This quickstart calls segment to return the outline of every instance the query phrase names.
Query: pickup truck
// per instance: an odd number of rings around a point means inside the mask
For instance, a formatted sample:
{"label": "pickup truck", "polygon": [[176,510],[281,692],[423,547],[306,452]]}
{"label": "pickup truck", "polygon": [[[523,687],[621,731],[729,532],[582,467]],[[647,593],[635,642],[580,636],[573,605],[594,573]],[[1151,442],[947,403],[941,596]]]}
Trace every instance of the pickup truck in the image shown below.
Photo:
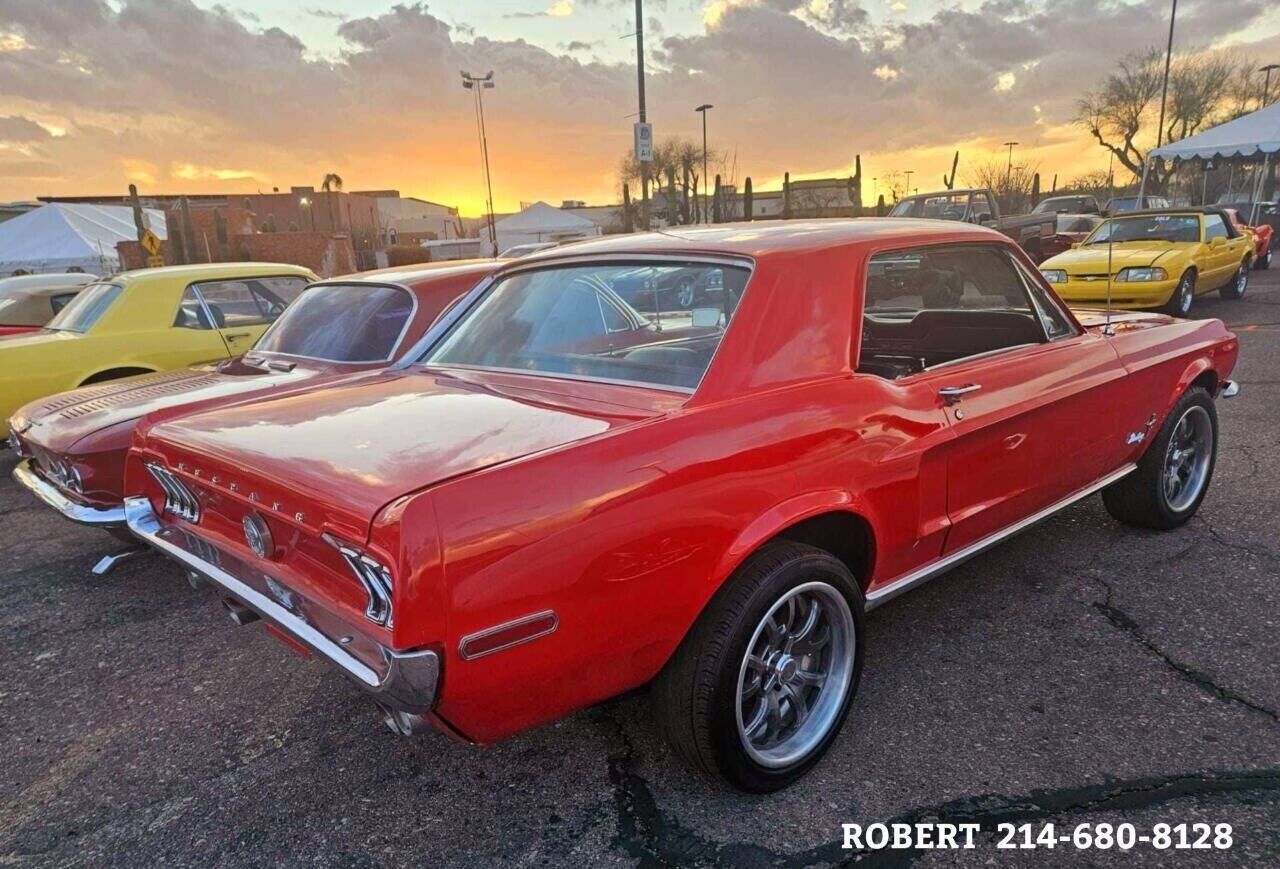
{"label": "pickup truck", "polygon": [[974,189],[948,190],[912,195],[899,200],[889,212],[889,217],[926,218],[950,220],[983,225],[997,230],[1016,241],[1037,264],[1045,258],[1044,242],[1057,233],[1056,214],[1044,213],[1002,217],[994,194],[987,187]]}

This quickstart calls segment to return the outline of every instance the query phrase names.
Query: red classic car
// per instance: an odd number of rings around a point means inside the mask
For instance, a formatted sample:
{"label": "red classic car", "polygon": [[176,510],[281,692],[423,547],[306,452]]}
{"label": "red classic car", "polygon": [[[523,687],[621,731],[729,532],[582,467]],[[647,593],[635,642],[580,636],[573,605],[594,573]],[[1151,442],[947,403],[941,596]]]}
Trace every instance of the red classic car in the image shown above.
{"label": "red classic car", "polygon": [[1254,268],[1260,270],[1269,268],[1273,254],[1273,241],[1274,229],[1271,225],[1264,223],[1252,226],[1245,224],[1238,210],[1233,208],[1225,208],[1224,211],[1238,231],[1252,234],[1255,245]]}
{"label": "red classic car", "polygon": [[18,335],[38,331],[87,285],[98,280],[95,275],[83,273],[51,273],[0,278],[0,338],[10,335]]}
{"label": "red classic car", "polygon": [[[124,527],[123,490],[124,461],[136,423],[145,415],[163,411],[168,415],[260,395],[287,392],[329,377],[385,367],[402,351],[414,345],[447,306],[499,265],[493,259],[394,268],[332,279],[312,285],[296,299],[245,355],[223,363],[130,378],[64,392],[19,408],[10,420],[10,444],[22,459],[13,472],[16,480],[65,517],[77,522],[119,531],[118,537],[137,544]],[[94,572],[106,572],[122,556],[109,556],[100,561]]]}
{"label": "red classic car", "polygon": [[[394,729],[410,734],[428,723],[476,742],[492,741],[649,682],[658,717],[680,755],[741,790],[765,792],[790,784],[816,762],[834,738],[854,699],[863,663],[864,613],[1095,491],[1119,521],[1173,529],[1196,512],[1212,475],[1217,434],[1216,397],[1230,394],[1238,341],[1218,320],[1186,321],[1150,314],[1090,315],[1087,327],[1062,305],[1022,250],[996,231],[957,223],[869,219],[746,224],[607,238],[530,256],[504,267],[458,302],[411,362],[308,390],[142,424],[128,459],[126,513],[133,533],[218,588],[241,618],[259,616],[288,644],[326,659],[375,698]],[[640,269],[721,271],[716,305],[637,321],[618,308],[611,279]]]}

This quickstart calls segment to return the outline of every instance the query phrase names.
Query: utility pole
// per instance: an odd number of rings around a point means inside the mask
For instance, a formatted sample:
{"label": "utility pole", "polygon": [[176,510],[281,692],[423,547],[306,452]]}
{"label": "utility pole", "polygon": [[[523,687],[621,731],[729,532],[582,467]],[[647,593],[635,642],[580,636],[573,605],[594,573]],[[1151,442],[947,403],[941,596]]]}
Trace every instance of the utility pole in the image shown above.
{"label": "utility pole", "polygon": [[1280,64],[1271,63],[1258,69],[1265,73],[1264,86],[1262,94],[1262,100],[1259,108],[1264,108],[1268,105],[1269,89],[1269,84],[1272,70],[1280,69]]}
{"label": "utility pole", "polygon": [[906,178],[904,196],[911,196],[910,182],[911,184],[911,175],[914,174],[914,170],[905,170],[904,173]]}
{"label": "utility pole", "polygon": [[461,72],[463,87],[474,92],[477,115],[477,122],[487,194],[487,221],[493,256],[498,256],[494,210],[485,125],[483,109],[483,90],[495,88],[493,77],[494,73],[491,69],[487,74],[481,77],[472,75],[465,71]]}
{"label": "utility pole", "polygon": [[1011,182],[1012,156],[1013,148],[1020,143],[1016,141],[1009,141],[1002,144],[1008,148],[1008,157],[1007,170],[1006,185],[1009,186]]}
{"label": "utility pole", "polygon": [[[635,0],[636,40],[637,51],[638,117],[641,124],[647,123],[645,92],[644,49],[643,33],[644,29],[643,8],[643,0]],[[641,218],[644,232],[650,230],[649,209],[649,166],[647,161],[640,161],[642,203],[641,201]]]}
{"label": "utility pole", "polygon": [[[1163,143],[1163,132],[1166,110],[1167,93],[1169,80],[1176,14],[1177,0],[1172,0],[1172,6],[1166,56],[1166,61],[1163,78],[1156,147],[1159,148]],[[1142,208],[1142,201],[1137,205]]]}
{"label": "utility pole", "polygon": [[710,222],[706,198],[708,171],[707,121],[707,111],[714,107],[710,104],[702,104],[694,110],[702,115],[703,161],[703,193],[704,207],[703,222],[706,223]]}

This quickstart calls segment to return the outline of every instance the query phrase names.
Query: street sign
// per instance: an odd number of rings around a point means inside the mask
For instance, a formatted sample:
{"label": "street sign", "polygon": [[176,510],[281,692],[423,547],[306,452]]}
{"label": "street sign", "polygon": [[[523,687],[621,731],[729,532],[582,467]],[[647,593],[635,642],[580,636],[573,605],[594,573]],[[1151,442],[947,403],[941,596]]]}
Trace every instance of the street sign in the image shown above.
{"label": "street sign", "polygon": [[153,257],[159,256],[161,247],[161,239],[151,230],[147,228],[139,241],[143,248]]}
{"label": "street sign", "polygon": [[152,268],[156,268],[163,267],[165,264],[163,257],[158,255],[152,255],[147,257],[147,267]]}
{"label": "street sign", "polygon": [[636,122],[633,127],[634,137],[634,152],[637,160],[643,162],[653,162],[653,137],[652,124]]}

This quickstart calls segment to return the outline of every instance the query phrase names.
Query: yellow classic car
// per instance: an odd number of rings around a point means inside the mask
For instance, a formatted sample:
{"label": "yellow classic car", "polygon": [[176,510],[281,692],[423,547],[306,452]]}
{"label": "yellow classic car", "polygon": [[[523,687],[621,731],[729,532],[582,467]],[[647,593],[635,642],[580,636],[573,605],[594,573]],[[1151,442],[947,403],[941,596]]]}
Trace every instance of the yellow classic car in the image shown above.
{"label": "yellow classic car", "polygon": [[1220,209],[1202,208],[1131,212],[1106,220],[1074,248],[1043,261],[1039,268],[1069,306],[1101,306],[1107,302],[1109,283],[1111,307],[1126,309],[1158,308],[1177,317],[1189,313],[1194,297],[1217,289],[1223,299],[1240,299],[1246,291],[1254,250],[1253,241],[1239,232]]}
{"label": "yellow classic car", "polygon": [[154,268],[121,273],[88,285],[40,331],[0,340],[0,437],[8,434],[7,419],[15,409],[33,400],[87,384],[236,357],[252,346],[263,331],[316,276],[304,267],[271,263],[232,263]]}

